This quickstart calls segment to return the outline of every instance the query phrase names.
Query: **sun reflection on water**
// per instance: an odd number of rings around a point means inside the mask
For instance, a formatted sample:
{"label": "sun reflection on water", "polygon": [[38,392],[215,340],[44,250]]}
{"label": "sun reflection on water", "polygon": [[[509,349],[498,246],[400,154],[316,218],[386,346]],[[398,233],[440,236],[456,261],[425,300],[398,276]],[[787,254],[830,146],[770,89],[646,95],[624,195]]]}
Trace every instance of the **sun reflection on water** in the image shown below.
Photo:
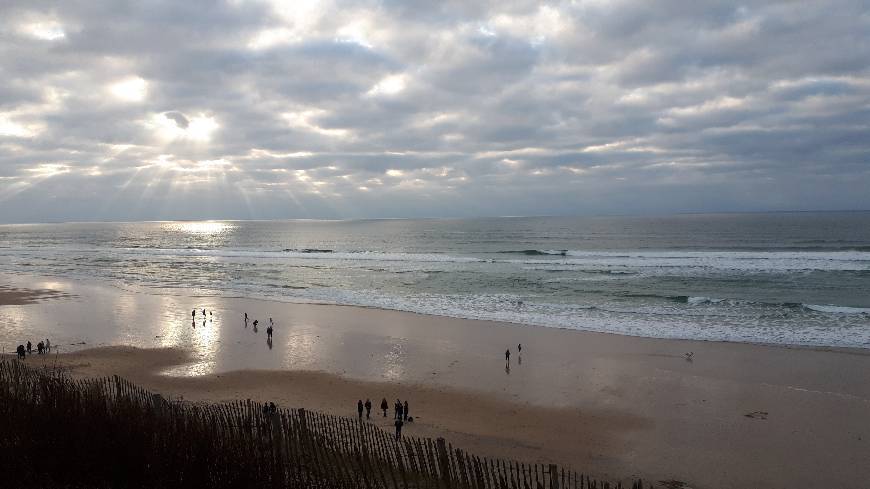
{"label": "sun reflection on water", "polygon": [[197,235],[215,235],[224,233],[232,230],[236,227],[231,223],[219,221],[194,221],[190,222],[177,222],[165,223],[163,227],[167,230]]}

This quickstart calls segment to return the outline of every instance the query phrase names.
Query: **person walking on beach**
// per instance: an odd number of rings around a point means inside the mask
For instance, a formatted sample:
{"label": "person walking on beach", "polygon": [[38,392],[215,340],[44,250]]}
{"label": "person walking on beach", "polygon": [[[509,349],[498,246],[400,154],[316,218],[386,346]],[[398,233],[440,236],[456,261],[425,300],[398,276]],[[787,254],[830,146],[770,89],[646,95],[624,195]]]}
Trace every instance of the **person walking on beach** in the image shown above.
{"label": "person walking on beach", "polygon": [[380,407],[383,411],[383,417],[387,417],[388,405],[386,398],[383,398],[381,403]]}
{"label": "person walking on beach", "polygon": [[244,320],[246,324],[248,321],[248,315],[245,311],[244,316]]}
{"label": "person walking on beach", "polygon": [[196,309],[193,309],[192,312],[192,318],[196,319],[195,318],[196,314]]}
{"label": "person walking on beach", "polygon": [[370,400],[370,399],[367,398],[364,405],[365,406],[366,414],[366,419],[370,419],[370,413],[372,408],[372,404]]}
{"label": "person walking on beach", "polygon": [[510,358],[510,350],[508,349],[506,349],[505,354],[506,364],[509,364]]}
{"label": "person walking on beach", "polygon": [[396,439],[397,443],[400,440],[401,436],[401,431],[404,423],[403,423],[402,419],[396,419],[395,423],[394,423],[396,431]]}
{"label": "person walking on beach", "polygon": [[406,422],[407,421],[409,416],[409,404],[407,400],[404,402],[403,411],[403,418]]}
{"label": "person walking on beach", "polygon": [[27,352],[28,354],[32,354],[32,345],[30,341],[27,341],[26,345],[27,347]]}
{"label": "person walking on beach", "polygon": [[37,345],[38,354],[40,354],[40,355],[44,353],[44,344],[41,340]]}
{"label": "person walking on beach", "polygon": [[267,339],[271,340],[272,339],[273,327],[270,325],[267,329]]}
{"label": "person walking on beach", "polygon": [[518,354],[521,354],[522,350],[522,345],[520,344],[518,344]]}
{"label": "person walking on beach", "polygon": [[49,339],[46,338],[45,341],[45,347],[47,351],[50,351],[51,349],[51,345]]}
{"label": "person walking on beach", "polygon": [[402,403],[398,398],[396,402],[397,406],[397,419],[402,420],[403,418],[403,412],[404,412]]}
{"label": "person walking on beach", "polygon": [[273,319],[271,317],[269,318],[270,326],[273,326]]}
{"label": "person walking on beach", "polygon": [[364,408],[364,406],[362,400],[358,400],[357,409],[359,418],[361,421]]}
{"label": "person walking on beach", "polygon": [[205,318],[206,314],[206,310],[204,308],[202,311],[202,314]]}
{"label": "person walking on beach", "polygon": [[16,350],[18,359],[25,359],[26,357],[26,353],[24,345],[18,345],[17,349]]}

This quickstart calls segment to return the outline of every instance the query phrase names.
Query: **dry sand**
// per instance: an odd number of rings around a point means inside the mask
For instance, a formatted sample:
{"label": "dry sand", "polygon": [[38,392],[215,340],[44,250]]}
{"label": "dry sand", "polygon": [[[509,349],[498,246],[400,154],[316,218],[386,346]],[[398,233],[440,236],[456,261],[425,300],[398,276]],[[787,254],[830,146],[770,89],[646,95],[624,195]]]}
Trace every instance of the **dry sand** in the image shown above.
{"label": "dry sand", "polygon": [[[162,318],[153,324],[139,320],[136,345],[165,346],[164,334],[149,344],[143,340],[156,332],[173,332],[186,348],[140,349],[114,346],[58,355],[28,357],[27,362],[64,365],[80,376],[121,375],[150,389],[187,400],[219,401],[248,398],[355,417],[356,400],[370,398],[376,407],[382,398],[409,400],[416,422],[406,428],[411,435],[445,437],[453,444],[483,455],[565,464],[600,477],[614,479],[681,480],[696,488],[865,487],[870,475],[870,354],[865,350],[793,348],[742,344],[649,339],[428,316],[363,308],[219,298],[155,296],[121,290],[99,297],[119,296],[107,306],[126,319],[123,306]],[[67,304],[22,305],[0,320],[23,321],[66,313],[68,318],[91,314],[92,296],[79,293]],[[262,323],[270,315],[278,321],[275,343],[267,349],[263,323],[257,334],[236,320],[245,311],[257,311]],[[189,321],[192,307],[213,308],[218,319],[193,329]],[[509,345],[513,352],[509,372],[505,367],[503,352]],[[518,363],[516,344],[523,343],[522,364]],[[692,363],[682,357],[686,351],[696,352]],[[375,416],[373,421],[388,426],[388,420]]]}

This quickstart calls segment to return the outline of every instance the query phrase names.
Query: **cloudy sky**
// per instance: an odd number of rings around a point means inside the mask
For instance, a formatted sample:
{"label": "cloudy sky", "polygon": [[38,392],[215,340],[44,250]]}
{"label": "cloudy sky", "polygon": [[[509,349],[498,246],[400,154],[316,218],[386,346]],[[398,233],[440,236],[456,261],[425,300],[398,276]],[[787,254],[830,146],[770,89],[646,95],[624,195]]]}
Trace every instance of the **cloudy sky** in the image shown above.
{"label": "cloudy sky", "polygon": [[0,17],[0,222],[225,218],[319,218],[638,213],[870,208],[870,8],[865,1],[704,2],[662,1],[485,2],[252,0],[198,1],[3,0]]}

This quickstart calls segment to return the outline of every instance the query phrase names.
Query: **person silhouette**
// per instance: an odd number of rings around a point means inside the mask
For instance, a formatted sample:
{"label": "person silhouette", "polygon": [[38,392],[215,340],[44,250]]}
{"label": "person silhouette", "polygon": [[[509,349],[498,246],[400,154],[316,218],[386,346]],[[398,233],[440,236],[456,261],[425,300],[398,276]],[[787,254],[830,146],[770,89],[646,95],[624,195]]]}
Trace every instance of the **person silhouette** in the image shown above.
{"label": "person silhouette", "polygon": [[370,419],[370,413],[372,408],[372,404],[370,400],[370,399],[367,398],[364,405],[366,412],[366,419]]}
{"label": "person silhouette", "polygon": [[505,355],[506,363],[509,363],[510,357],[510,351],[508,348],[505,352]]}
{"label": "person silhouette", "polygon": [[380,407],[383,411],[383,417],[387,417],[387,412],[389,407],[386,398],[383,398]]}
{"label": "person silhouette", "polygon": [[404,402],[403,409],[403,419],[407,421],[409,414],[409,404],[407,400]]}
{"label": "person silhouette", "polygon": [[362,400],[358,400],[357,409],[359,418],[361,421],[364,408],[364,404],[363,404]]}
{"label": "person silhouette", "polygon": [[401,431],[404,423],[403,423],[402,419],[398,418],[400,419],[396,419],[394,425],[395,425],[396,433],[396,439],[397,443],[400,440],[401,436]]}

